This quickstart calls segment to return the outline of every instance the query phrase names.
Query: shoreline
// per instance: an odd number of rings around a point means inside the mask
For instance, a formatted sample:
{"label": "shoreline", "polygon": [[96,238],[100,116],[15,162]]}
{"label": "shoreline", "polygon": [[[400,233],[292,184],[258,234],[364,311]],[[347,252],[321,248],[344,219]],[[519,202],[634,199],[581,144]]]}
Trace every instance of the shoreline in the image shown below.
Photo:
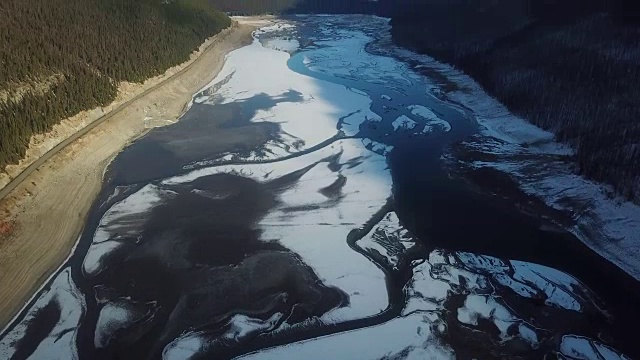
{"label": "shoreline", "polygon": [[438,74],[432,78],[432,86],[428,91],[434,96],[450,103],[462,113],[467,112],[473,114],[481,128],[480,133],[464,142],[459,150],[467,152],[466,159],[457,159],[459,165],[469,170],[491,169],[508,176],[525,195],[536,198],[547,206],[556,224],[578,238],[586,247],[636,280],[640,280],[640,206],[616,196],[611,187],[582,177],[573,171],[571,159],[576,150],[555,141],[554,133],[544,130],[512,113],[500,102],[486,93],[482,87],[471,77],[452,65],[441,63],[428,55],[415,53],[409,50],[396,46],[393,55],[411,63],[422,71]]}
{"label": "shoreline", "polygon": [[86,129],[72,135],[72,140],[29,173],[0,201],[0,212],[5,222],[13,225],[12,233],[0,238],[0,290],[3,295],[0,299],[0,324],[3,329],[41,285],[67,258],[84,226],[84,221],[95,198],[101,189],[103,176],[108,165],[123,148],[152,128],[173,123],[183,114],[194,94],[213,79],[221,69],[228,53],[249,43],[255,24],[242,19],[224,32],[208,39],[199,55],[187,62],[170,69],[162,76],[160,81],[88,125]]}

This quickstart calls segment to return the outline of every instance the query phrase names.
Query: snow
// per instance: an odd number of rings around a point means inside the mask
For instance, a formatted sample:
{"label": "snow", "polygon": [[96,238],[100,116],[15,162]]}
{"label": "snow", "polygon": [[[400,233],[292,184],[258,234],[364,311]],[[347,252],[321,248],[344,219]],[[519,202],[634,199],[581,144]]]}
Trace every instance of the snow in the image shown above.
{"label": "snow", "polygon": [[409,250],[416,246],[416,241],[401,224],[395,212],[391,212],[386,214],[382,220],[365,236],[356,243],[359,247],[370,253],[376,253],[383,256],[391,270],[399,271],[400,262]]}
{"label": "snow", "polygon": [[125,325],[131,322],[129,310],[121,306],[114,304],[106,304],[100,311],[96,326],[94,340],[94,344],[96,348],[102,348],[106,346],[111,338],[117,330],[125,327]]}
{"label": "snow", "polygon": [[555,305],[570,310],[580,311],[581,307],[580,294],[576,291],[585,286],[569,275],[548,267],[519,261],[511,261],[515,272],[513,276],[513,279],[534,288],[541,290],[546,296],[545,304],[550,305]]}
{"label": "snow", "polygon": [[174,197],[175,193],[160,189],[152,184],[148,184],[135,193],[115,204],[105,212],[94,234],[92,243],[83,262],[83,270],[86,276],[94,276],[102,270],[103,263],[107,256],[127,242],[136,241],[139,237],[150,215],[153,208],[160,205]]}
{"label": "snow", "polygon": [[572,335],[565,335],[562,338],[559,351],[564,355],[571,359],[582,360],[630,360],[630,358],[607,346],[599,342],[584,337]]}
{"label": "snow", "polygon": [[132,188],[132,184],[127,186],[116,186],[112,194],[103,202],[101,206],[103,206],[108,203],[110,202],[116,197],[122,194]]}
{"label": "snow", "polygon": [[562,161],[557,161],[544,155],[538,159],[522,160],[524,156],[541,152],[533,146],[523,147],[497,142],[492,142],[478,146],[470,144],[467,146],[484,151],[486,149],[497,156],[497,161],[476,161],[471,164],[474,168],[490,167],[508,173],[517,181],[524,192],[537,197],[553,208],[570,214],[576,223],[567,229],[594,251],[603,256],[637,279],[640,279],[640,206],[610,196],[610,191],[606,187],[578,176]]}
{"label": "snow", "polygon": [[[318,39],[314,42],[321,48],[305,52],[305,56],[309,59],[309,69],[316,72],[358,81],[363,81],[374,84],[383,84],[389,87],[405,86],[421,79],[409,70],[404,63],[388,57],[374,55],[366,52],[365,46],[374,39],[370,36],[361,31],[325,25],[324,39]],[[328,37],[332,40],[324,40]]]}
{"label": "snow", "polygon": [[283,317],[283,313],[276,313],[266,320],[257,319],[241,314],[235,315],[229,322],[230,328],[226,333],[222,335],[222,339],[232,340],[237,342],[244,338],[256,333],[271,330],[276,326]]}
{"label": "snow", "polygon": [[[525,193],[538,197],[552,207],[570,213],[576,223],[568,230],[594,251],[612,262],[640,281],[640,206],[610,195],[612,191],[608,187],[588,180],[575,174],[570,165],[563,161],[554,161],[554,156],[574,154],[574,149],[554,141],[554,134],[541,129],[508,111],[506,107],[483,91],[480,85],[471,78],[453,67],[437,62],[433,58],[397,48],[394,54],[426,67],[436,70],[458,85],[459,90],[442,93],[434,83],[430,91],[442,98],[454,101],[450,104],[463,112],[471,111],[481,126],[481,137],[469,141],[464,145],[470,148],[498,155],[495,161],[474,162],[474,167],[490,167],[507,173],[515,179]],[[523,161],[524,157],[532,160]]]}
{"label": "snow", "polygon": [[409,130],[414,128],[417,126],[417,122],[416,122],[405,115],[402,115],[392,122],[392,125],[395,132],[399,129]]}
{"label": "snow", "polygon": [[371,139],[365,138],[363,139],[362,140],[362,144],[368,149],[378,154],[386,156],[388,154],[393,150],[393,146],[384,144],[379,142],[373,141]]}
{"label": "snow", "polygon": [[123,298],[104,304],[100,310],[94,334],[94,344],[96,348],[103,348],[107,346],[109,342],[119,331],[128,327],[142,320],[156,304],[154,303],[142,304],[134,302],[127,298]]}
{"label": "snow", "polygon": [[439,341],[436,330],[441,321],[425,312],[418,312],[403,317],[399,317],[382,324],[360,329],[312,339],[263,350],[240,357],[239,359],[348,359],[383,359],[398,358],[414,360],[425,359],[456,359],[453,351]]}
{"label": "snow", "polygon": [[208,340],[204,334],[200,332],[192,332],[181,336],[167,345],[163,351],[162,358],[164,360],[186,360],[190,359],[195,355],[206,345]]}
{"label": "snow", "polygon": [[107,259],[109,255],[118,249],[124,244],[118,241],[105,241],[105,242],[93,244],[90,247],[87,253],[83,262],[83,272],[89,276],[94,275],[94,276],[104,269],[104,263]]}
{"label": "snow", "polygon": [[421,117],[427,121],[423,132],[432,132],[434,127],[441,131],[448,132],[452,129],[450,123],[444,120],[439,117],[430,109],[424,106],[420,105],[411,105],[406,108],[413,114]]}
{"label": "snow", "polygon": [[51,303],[56,303],[60,310],[60,318],[47,336],[39,344],[29,358],[34,359],[78,359],[76,344],[77,331],[85,312],[86,307],[84,297],[72,280],[70,268],[66,268],[55,277],[48,290],[44,291],[35,303],[28,311],[25,317],[9,332],[0,340],[0,358],[8,359],[13,357],[18,349],[14,345],[25,336],[33,320],[37,317],[39,311]]}
{"label": "snow", "polygon": [[[262,102],[271,103],[258,109],[251,119],[252,122],[277,122],[281,129],[281,136],[266,145],[262,154],[253,154],[245,160],[256,160],[275,159],[310,148],[337,135],[340,129],[347,136],[355,135],[363,121],[380,118],[370,110],[372,99],[364,93],[338,84],[320,80],[293,72],[287,65],[290,54],[272,49],[268,44],[283,45],[277,39],[266,40],[267,46],[263,46],[257,37],[252,44],[236,50],[229,54],[223,68],[214,80],[194,97],[195,102],[216,104],[245,103],[256,97],[269,97]],[[312,53],[319,55],[328,53],[333,50],[324,48],[305,52],[305,57]],[[338,129],[338,119],[344,119],[342,126]],[[212,95],[206,89],[216,89]],[[256,58],[260,65],[256,67]]]}
{"label": "snow", "polygon": [[[515,336],[537,348],[539,340],[555,329],[540,329],[532,325],[531,320],[538,316],[544,316],[544,311],[527,314],[516,314],[505,301],[507,294],[512,291],[521,296],[531,298],[543,292],[546,296],[545,306],[571,311],[583,311],[588,308],[592,311],[601,311],[598,304],[591,291],[572,277],[557,270],[535,264],[518,261],[507,261],[487,256],[461,252],[448,252],[441,250],[433,250],[426,261],[414,265],[412,277],[404,288],[407,302],[402,314],[406,315],[418,311],[431,311],[440,315],[453,310],[459,324],[473,328],[479,325],[479,319],[491,321],[499,331],[499,341],[507,341]],[[445,308],[446,302],[452,294],[464,295],[464,306],[452,309]],[[506,331],[514,326],[519,331],[515,334]],[[448,326],[457,326],[454,322]]]}
{"label": "snow", "polygon": [[457,318],[461,323],[474,326],[478,326],[478,319],[482,318],[493,322],[500,333],[500,337],[504,340],[508,340],[511,336],[507,333],[509,328],[512,324],[517,323],[520,337],[530,343],[533,347],[537,346],[537,336],[535,332],[535,328],[516,317],[505,305],[492,296],[471,294],[465,299],[464,306],[458,309]]}
{"label": "snow", "polygon": [[270,25],[261,27],[254,32],[255,35],[259,35],[290,30],[296,29],[293,24],[287,22],[274,19],[270,21],[274,22]]}
{"label": "snow", "polygon": [[[497,330],[495,341],[501,343],[515,339],[523,341],[533,349],[539,348],[541,342],[557,329],[536,328],[532,323],[542,323],[535,318],[544,315],[544,311],[517,315],[500,294],[511,291],[510,284],[499,278],[509,276],[531,287],[532,293],[543,291],[553,294],[573,290],[576,295],[589,291],[567,274],[539,265],[515,261],[507,261],[487,256],[468,253],[433,250],[426,261],[413,263],[413,275],[404,289],[408,301],[400,316],[381,324],[262,350],[240,357],[244,359],[318,358],[348,358],[369,359],[392,358],[414,359],[431,358],[454,358],[456,354],[441,341],[452,326],[486,333],[485,325],[489,320]],[[625,359],[613,349],[593,340],[565,334],[559,350],[570,359]],[[403,232],[393,213],[388,213],[374,229],[391,229]],[[454,294],[465,296],[463,303],[452,309],[447,307],[447,300]],[[584,308],[589,300],[585,297],[575,296],[580,305]],[[455,321],[447,324],[447,314],[453,311]],[[559,306],[554,303],[547,303],[546,306]],[[575,311],[570,306],[564,311]],[[369,244],[372,240],[358,241]],[[594,356],[596,350],[602,357]]]}
{"label": "snow", "polygon": [[113,205],[103,216],[98,227],[95,232],[94,237],[94,242],[101,242],[115,238],[125,238],[135,236],[140,233],[141,225],[145,219],[140,219],[140,215],[148,213],[154,207],[160,204],[165,200],[159,189],[155,186],[150,184],[144,187],[134,194]]}
{"label": "snow", "polygon": [[265,41],[264,46],[267,48],[279,51],[287,52],[288,53],[292,53],[296,51],[300,48],[300,44],[298,40],[292,39],[274,38],[276,39],[269,39]]}
{"label": "snow", "polygon": [[205,333],[201,331],[184,334],[167,345],[163,351],[163,360],[182,360],[189,359],[196,355],[206,347],[210,350],[216,345],[221,343],[225,345],[232,343],[238,343],[261,333],[273,330],[278,326],[283,316],[283,313],[276,313],[266,320],[257,319],[241,314],[237,314],[232,317],[227,324],[230,328],[226,332],[217,338],[213,339]]}
{"label": "snow", "polygon": [[541,294],[545,294],[545,303],[550,306],[554,306],[579,312],[583,310],[582,304],[599,307],[599,301],[585,286],[572,276],[555,269],[540,265],[521,261],[504,261],[496,258],[468,253],[460,252],[456,256],[467,269],[476,272],[489,273],[495,282],[512,290],[523,297],[533,298]]}
{"label": "snow", "polygon": [[[313,152],[289,159],[263,164],[223,165],[196,170],[181,176],[164,179],[163,184],[180,184],[190,182],[204,176],[222,173],[231,173],[251,178],[259,182],[266,183],[296,171],[310,167],[302,177],[278,194],[279,204],[256,225],[262,230],[262,237],[265,241],[276,240],[301,256],[304,262],[312,268],[325,285],[338,287],[349,296],[350,302],[348,306],[330,311],[321,318],[324,322],[334,323],[376,315],[388,307],[388,298],[384,273],[366,258],[350,248],[346,240],[350,231],[361,227],[372,218],[375,213],[381,209],[391,195],[392,184],[385,157],[367,150],[357,138],[337,141],[328,146]],[[325,195],[319,191],[337,182],[342,178],[346,179],[344,185],[336,196]],[[332,169],[329,163],[336,156],[340,169]]]}

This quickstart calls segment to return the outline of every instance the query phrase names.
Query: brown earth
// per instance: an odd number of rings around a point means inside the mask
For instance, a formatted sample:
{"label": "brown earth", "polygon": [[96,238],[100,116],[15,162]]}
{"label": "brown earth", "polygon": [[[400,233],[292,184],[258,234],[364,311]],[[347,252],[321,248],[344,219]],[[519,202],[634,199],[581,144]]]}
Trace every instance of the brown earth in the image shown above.
{"label": "brown earth", "polygon": [[243,18],[230,29],[208,40],[189,62],[169,70],[162,76],[139,85],[124,84],[130,89],[115,101],[120,103],[110,107],[110,112],[85,126],[92,127],[89,131],[51,156],[47,161],[32,171],[0,201],[0,288],[0,327],[6,325],[28,299],[68,256],[82,229],[92,202],[100,190],[105,169],[118,152],[133,140],[146,133],[151,127],[169,124],[176,121],[185,109],[193,94],[213,79],[221,69],[226,53],[251,42],[251,32],[263,21],[255,18]]}

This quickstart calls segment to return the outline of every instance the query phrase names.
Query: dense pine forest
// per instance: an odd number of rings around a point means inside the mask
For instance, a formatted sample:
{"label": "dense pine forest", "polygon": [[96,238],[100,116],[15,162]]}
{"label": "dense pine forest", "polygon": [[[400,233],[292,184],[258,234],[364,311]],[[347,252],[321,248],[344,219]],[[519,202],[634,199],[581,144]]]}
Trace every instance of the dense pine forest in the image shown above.
{"label": "dense pine forest", "polygon": [[15,163],[23,157],[30,138],[34,134],[45,132],[61,120],[84,110],[106,105],[116,98],[118,81],[141,82],[148,78],[162,73],[170,67],[188,60],[190,55],[204,40],[230,25],[230,18],[216,10],[205,0],[1,0],[0,8],[0,171],[8,164]]}
{"label": "dense pine forest", "polygon": [[313,13],[366,13],[371,14],[377,11],[378,5],[376,1],[368,0],[210,0],[219,9],[230,14],[235,15],[278,14]]}
{"label": "dense pine forest", "polygon": [[612,185],[619,194],[640,203],[640,17],[640,2],[593,0],[383,0],[383,14],[392,17],[392,34],[396,42],[455,65],[473,77],[489,92],[516,113],[537,125],[554,132],[559,140],[572,145],[577,151],[577,171],[589,178]]}

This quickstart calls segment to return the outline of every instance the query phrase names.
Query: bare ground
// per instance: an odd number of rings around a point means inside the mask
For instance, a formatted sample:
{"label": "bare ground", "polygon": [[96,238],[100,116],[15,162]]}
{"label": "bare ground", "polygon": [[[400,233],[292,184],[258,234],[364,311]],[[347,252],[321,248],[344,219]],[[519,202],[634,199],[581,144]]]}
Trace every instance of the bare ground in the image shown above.
{"label": "bare ground", "polygon": [[[181,114],[194,93],[213,79],[222,67],[227,53],[248,43],[257,24],[256,19],[240,19],[240,23],[231,29],[208,40],[189,62],[168,70],[164,75],[139,85],[122,84],[127,88],[107,111],[111,111],[90,131],[59,151],[29,175],[0,201],[0,295],[0,327],[5,326],[42,283],[68,256],[82,229],[93,200],[100,190],[104,172],[111,159],[129,143],[146,132],[149,128],[174,122]],[[61,125],[66,128],[85,127],[94,114],[79,114],[83,119],[74,123],[70,120]],[[103,113],[103,109],[95,109],[95,113]]]}

